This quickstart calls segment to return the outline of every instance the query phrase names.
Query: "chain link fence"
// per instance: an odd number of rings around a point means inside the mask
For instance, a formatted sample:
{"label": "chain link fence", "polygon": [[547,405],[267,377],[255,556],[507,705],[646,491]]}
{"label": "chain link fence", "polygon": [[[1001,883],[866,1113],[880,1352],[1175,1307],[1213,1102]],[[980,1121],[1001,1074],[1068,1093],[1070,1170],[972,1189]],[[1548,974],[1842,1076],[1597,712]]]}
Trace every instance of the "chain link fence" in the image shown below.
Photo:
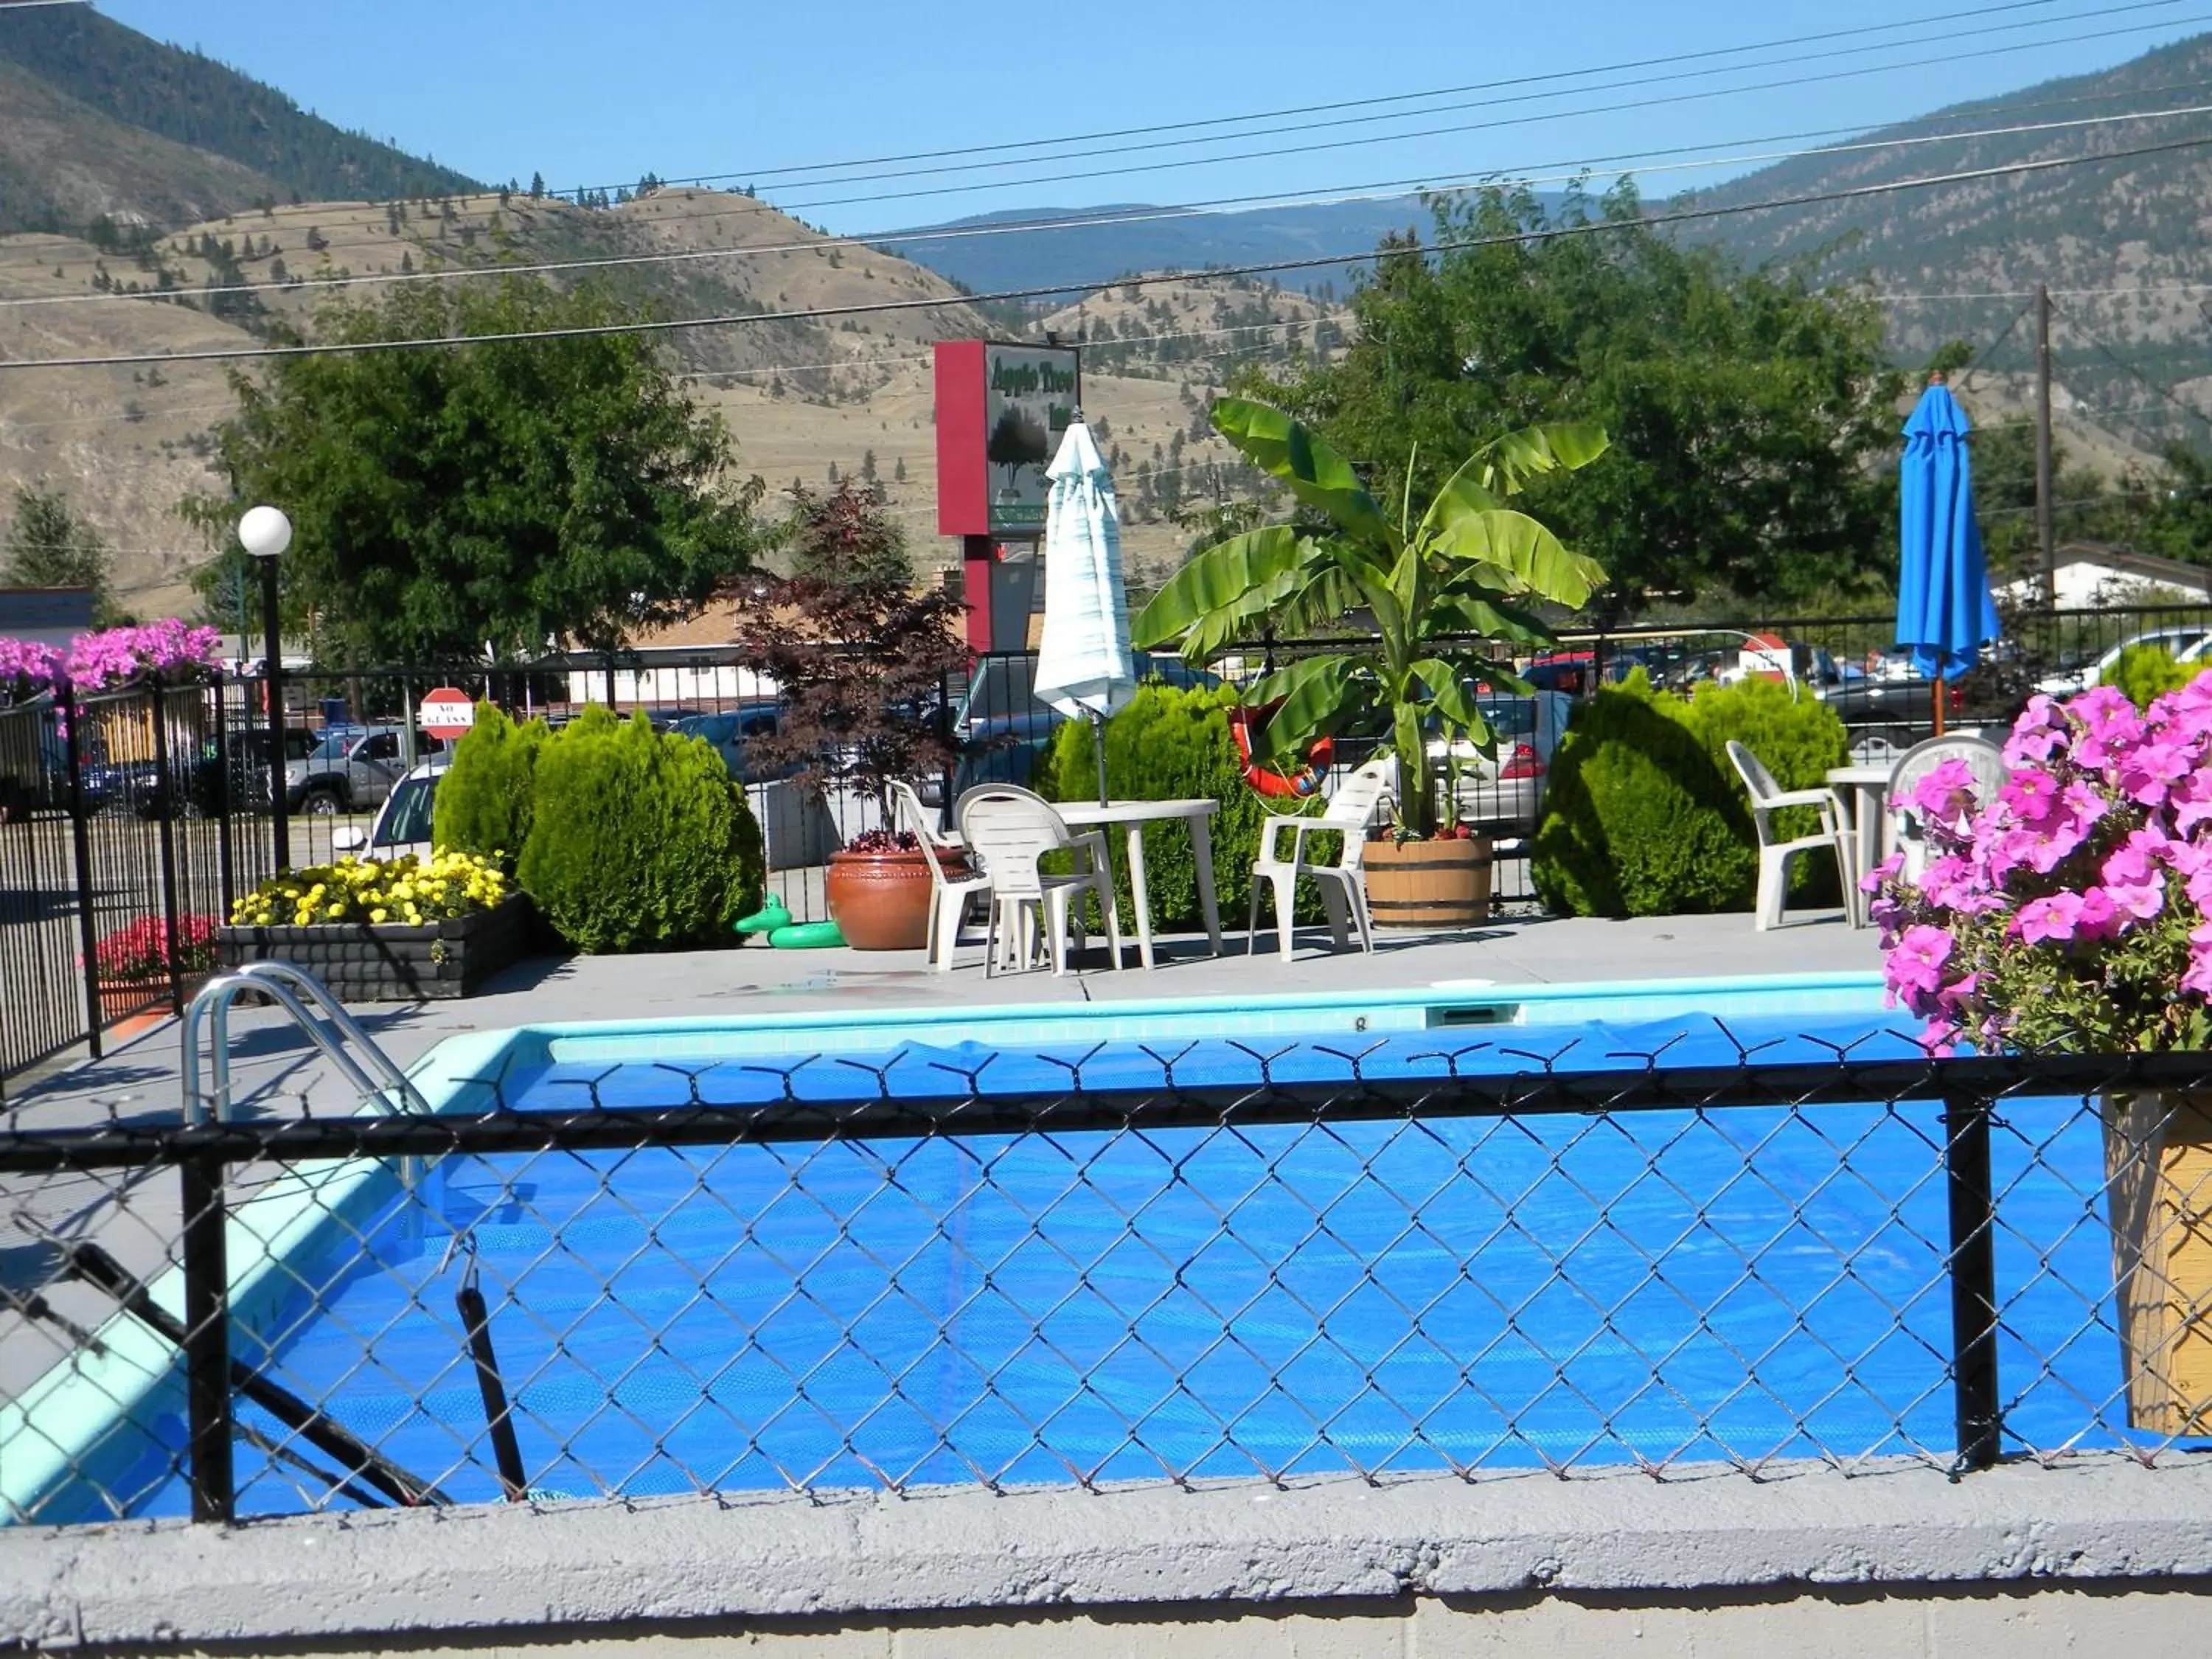
{"label": "chain link fence", "polygon": [[1183,1050],[1118,1050],[1048,1084],[892,1055],[507,1068],[471,1084],[460,1112],[39,1128],[0,1132],[0,1483],[14,1523],[183,1514],[216,1520],[316,1510],[724,1491],[1107,1485],[1641,1469],[1656,1477],[1778,1476],[1805,1460],[1863,1473],[1916,1463],[1963,1474],[2005,1457],[2172,1459],[2212,1431],[2212,1242],[2201,1184],[2212,1165],[2207,1056],[1790,1063],[1670,1067],[1664,1054],[1544,1055],[1524,1033],[1443,1032],[1392,1044],[1221,1045],[1197,1081]]}

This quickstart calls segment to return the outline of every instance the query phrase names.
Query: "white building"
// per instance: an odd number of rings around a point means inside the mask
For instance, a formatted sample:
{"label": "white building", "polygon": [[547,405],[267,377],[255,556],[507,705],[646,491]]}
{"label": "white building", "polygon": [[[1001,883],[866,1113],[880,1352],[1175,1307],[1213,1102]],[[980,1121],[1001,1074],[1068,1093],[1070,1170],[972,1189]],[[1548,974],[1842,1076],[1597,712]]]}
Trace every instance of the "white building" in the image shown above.
{"label": "white building", "polygon": [[[2163,602],[2185,603],[2212,599],[2212,568],[2109,544],[2072,542],[2056,548],[2056,605],[2057,609],[2106,609]],[[2039,575],[2005,584],[1994,591],[2000,604],[2034,605],[2040,602],[2042,583]]]}

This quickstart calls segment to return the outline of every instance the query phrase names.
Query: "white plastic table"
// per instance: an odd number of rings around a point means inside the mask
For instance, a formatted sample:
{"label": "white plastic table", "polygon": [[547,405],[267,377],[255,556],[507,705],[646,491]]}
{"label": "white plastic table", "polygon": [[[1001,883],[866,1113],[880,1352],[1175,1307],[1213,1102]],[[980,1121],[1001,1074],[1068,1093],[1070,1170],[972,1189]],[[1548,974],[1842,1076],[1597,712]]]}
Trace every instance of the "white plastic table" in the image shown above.
{"label": "white plastic table", "polygon": [[1829,769],[1824,776],[1838,799],[1854,860],[1846,906],[1855,926],[1865,925],[1869,896],[1859,890],[1856,884],[1886,855],[1892,836],[1886,797],[1893,771],[1890,763],[1853,764]]}
{"label": "white plastic table", "polygon": [[1064,822],[1073,828],[1124,827],[1140,959],[1145,969],[1155,967],[1141,831],[1145,823],[1180,820],[1187,823],[1195,860],[1198,896],[1212,952],[1218,957],[1223,951],[1212,854],[1210,819],[1221,807],[1218,800],[1208,798],[1152,800],[1113,800],[1105,804],[1065,802],[1054,804]]}

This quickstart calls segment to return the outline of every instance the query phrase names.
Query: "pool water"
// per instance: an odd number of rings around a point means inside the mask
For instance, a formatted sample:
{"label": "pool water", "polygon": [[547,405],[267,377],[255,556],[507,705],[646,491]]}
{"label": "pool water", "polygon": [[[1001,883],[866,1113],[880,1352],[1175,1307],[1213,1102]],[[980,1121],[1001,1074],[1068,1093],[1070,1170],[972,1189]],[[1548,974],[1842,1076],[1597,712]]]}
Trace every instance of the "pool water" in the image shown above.
{"label": "pool water", "polygon": [[[299,1287],[252,1358],[398,1462],[465,1500],[500,1495],[453,1293],[474,1261],[533,1488],[574,1496],[885,1484],[1042,1482],[1948,1452],[1953,1437],[1942,1127],[1935,1103],[953,1138],[446,1159],[295,1265]],[[944,1093],[950,1081],[989,1091],[1117,1087],[1917,1055],[1905,1026],[1866,1012],[1152,1043],[922,1044],[836,1057],[536,1060],[504,1078],[507,1102],[526,1109]],[[2075,1101],[2008,1102],[1994,1147],[2008,1424],[2020,1443],[2111,1445],[2120,1380],[2095,1119]],[[240,1447],[242,1512],[298,1510],[314,1483]],[[183,1512],[180,1481],[156,1487],[143,1512]]]}

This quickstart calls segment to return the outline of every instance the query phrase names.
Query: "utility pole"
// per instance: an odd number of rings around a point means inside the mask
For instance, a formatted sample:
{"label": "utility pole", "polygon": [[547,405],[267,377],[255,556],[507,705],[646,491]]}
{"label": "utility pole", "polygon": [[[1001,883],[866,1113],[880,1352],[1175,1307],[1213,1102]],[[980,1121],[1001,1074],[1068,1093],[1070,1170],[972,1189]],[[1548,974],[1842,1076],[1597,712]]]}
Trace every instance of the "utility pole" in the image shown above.
{"label": "utility pole", "polygon": [[2036,298],[2037,340],[2037,434],[2035,507],[2044,605],[2046,610],[2056,609],[2056,560],[2052,520],[2052,429],[2051,331],[2051,307],[2047,285],[2039,284]]}

